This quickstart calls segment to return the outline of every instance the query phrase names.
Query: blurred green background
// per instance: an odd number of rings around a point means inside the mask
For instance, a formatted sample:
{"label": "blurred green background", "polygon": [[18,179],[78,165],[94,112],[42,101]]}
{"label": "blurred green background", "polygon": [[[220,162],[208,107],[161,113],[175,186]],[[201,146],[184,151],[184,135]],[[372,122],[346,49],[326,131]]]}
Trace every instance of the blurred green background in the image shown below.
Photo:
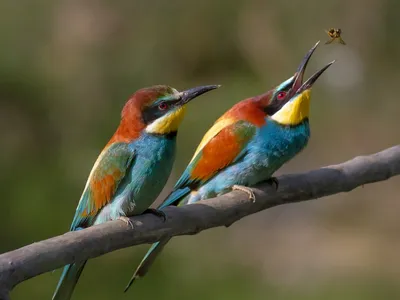
{"label": "blurred green background", "polygon": [[[399,143],[400,105],[397,88],[400,80],[400,41],[397,36],[400,25],[400,2],[395,0],[340,0],[333,1],[305,0],[300,1],[286,0],[116,1],[76,0],[2,0],[0,4],[0,132],[1,140],[0,163],[1,212],[0,225],[0,252],[5,252],[24,245],[64,233],[68,228],[89,172],[98,154],[118,125],[120,111],[126,100],[136,89],[156,84],[167,84],[179,89],[205,84],[223,84],[222,88],[191,103],[178,139],[179,155],[165,194],[183,170],[202,135],[219,115],[241,99],[261,93],[292,75],[303,56],[317,40],[328,40],[324,30],[330,27],[341,27],[346,45],[320,45],[308,67],[308,75],[334,58],[338,60],[322,77],[314,87],[311,117],[312,139],[307,149],[278,173],[303,171],[346,160],[360,154],[369,154]],[[307,203],[277,207],[242,220],[228,229],[222,228],[207,231],[195,236],[175,238],[145,279],[138,281],[126,295],[121,292],[147,247],[143,246],[118,251],[89,261],[72,299],[235,299],[400,299],[400,262],[399,177],[385,182],[366,186],[355,191]],[[45,274],[16,286],[11,299],[50,299],[60,275],[59,271]]]}

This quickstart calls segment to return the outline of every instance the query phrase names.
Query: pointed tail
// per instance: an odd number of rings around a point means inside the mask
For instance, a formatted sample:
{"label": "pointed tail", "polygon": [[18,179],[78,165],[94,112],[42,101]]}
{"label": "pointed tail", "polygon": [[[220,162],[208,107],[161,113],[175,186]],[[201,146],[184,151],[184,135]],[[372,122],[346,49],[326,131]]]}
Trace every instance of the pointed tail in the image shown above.
{"label": "pointed tail", "polygon": [[167,198],[160,204],[158,208],[160,209],[164,208],[168,206],[180,206],[182,201],[191,191],[192,190],[188,187],[184,188],[175,190],[171,192]]}
{"label": "pointed tail", "polygon": [[[137,278],[145,276],[152,265],[156,258],[162,251],[171,238],[168,237],[158,242],[154,243],[148,251],[145,256],[142,260],[125,288],[124,292],[126,292]],[[158,208],[160,209],[170,205],[174,205],[179,206],[181,200],[185,198],[190,192],[190,188],[185,188],[183,189],[175,190],[168,196]]]}
{"label": "pointed tail", "polygon": [[169,241],[172,238],[167,238],[165,239],[160,241],[153,244],[142,260],[125,288],[124,292],[126,292],[137,278],[145,276],[158,255],[159,255],[165,246]]}
{"label": "pointed tail", "polygon": [[72,264],[65,266],[55,292],[54,293],[52,300],[69,300],[73,293],[75,287],[80,276],[87,261],[83,261],[85,262],[80,262]]}

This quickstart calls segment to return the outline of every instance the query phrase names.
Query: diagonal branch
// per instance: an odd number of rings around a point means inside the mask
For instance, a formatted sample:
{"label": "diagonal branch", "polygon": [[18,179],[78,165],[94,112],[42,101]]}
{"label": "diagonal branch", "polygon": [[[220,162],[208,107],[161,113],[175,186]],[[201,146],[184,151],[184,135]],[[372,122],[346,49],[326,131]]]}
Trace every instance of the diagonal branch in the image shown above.
{"label": "diagonal branch", "polygon": [[240,191],[235,191],[222,196],[179,208],[170,206],[166,208],[167,219],[164,224],[161,219],[149,214],[135,217],[131,219],[134,225],[134,230],[121,221],[114,221],[76,232],[71,232],[29,245],[13,251],[0,255],[0,295],[6,295],[14,286],[23,281],[73,262],[95,257],[119,249],[135,245],[154,242],[165,236],[169,236],[195,234],[203,230],[220,226],[228,226],[246,216],[271,207],[283,204],[305,201],[352,190],[362,185],[384,180],[400,174],[400,145],[369,156],[361,156],[338,165],[324,167],[320,169],[298,174],[286,175],[279,177],[279,188],[277,192],[267,183],[259,184],[254,190],[257,199],[255,203],[249,200],[247,194]]}

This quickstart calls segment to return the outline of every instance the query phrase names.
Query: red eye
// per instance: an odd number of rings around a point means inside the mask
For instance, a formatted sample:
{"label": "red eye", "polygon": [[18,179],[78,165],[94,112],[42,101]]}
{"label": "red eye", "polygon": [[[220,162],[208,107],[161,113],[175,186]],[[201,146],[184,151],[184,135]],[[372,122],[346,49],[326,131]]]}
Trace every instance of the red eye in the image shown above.
{"label": "red eye", "polygon": [[286,95],[286,92],[279,92],[277,96],[277,99],[280,100],[284,99]]}
{"label": "red eye", "polygon": [[160,110],[164,110],[167,109],[168,105],[164,102],[161,102],[158,106],[158,107]]}

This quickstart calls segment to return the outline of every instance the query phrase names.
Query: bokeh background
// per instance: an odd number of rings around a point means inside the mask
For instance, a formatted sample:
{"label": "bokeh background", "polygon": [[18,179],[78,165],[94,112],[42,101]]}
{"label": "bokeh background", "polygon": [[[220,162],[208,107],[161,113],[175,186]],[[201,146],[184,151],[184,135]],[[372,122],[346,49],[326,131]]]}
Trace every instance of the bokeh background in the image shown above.
{"label": "bokeh background", "polygon": [[[213,0],[191,1],[178,0],[114,1],[84,0],[2,0],[0,4],[0,134],[1,140],[0,163],[0,252],[5,252],[24,245],[64,233],[68,228],[88,174],[99,152],[118,125],[120,111],[126,100],[136,89],[156,84],[167,84],[180,89],[205,84],[223,84],[222,88],[192,102],[179,136],[179,155],[165,194],[183,170],[202,135],[218,116],[241,99],[261,93],[292,75],[303,56],[317,40],[327,41],[328,37],[324,31],[330,27],[341,27],[347,46],[335,44],[319,46],[308,68],[308,75],[333,59],[338,60],[314,86],[311,114],[312,139],[307,149],[277,173],[305,171],[325,165],[338,163],[361,154],[369,154],[399,143],[400,129],[398,87],[400,79],[400,40],[397,35],[400,24],[400,2],[396,0],[301,0]],[[337,195],[315,201],[273,208],[244,219],[230,227],[210,230],[195,236],[174,238],[146,278],[135,284],[128,294],[122,294],[123,288],[148,246],[142,246],[118,251],[90,261],[81,278],[73,299],[252,299],[400,299],[400,177],[388,181],[366,186],[350,193]],[[60,275],[59,271],[45,274],[18,285],[12,293],[12,299],[50,299]]]}

